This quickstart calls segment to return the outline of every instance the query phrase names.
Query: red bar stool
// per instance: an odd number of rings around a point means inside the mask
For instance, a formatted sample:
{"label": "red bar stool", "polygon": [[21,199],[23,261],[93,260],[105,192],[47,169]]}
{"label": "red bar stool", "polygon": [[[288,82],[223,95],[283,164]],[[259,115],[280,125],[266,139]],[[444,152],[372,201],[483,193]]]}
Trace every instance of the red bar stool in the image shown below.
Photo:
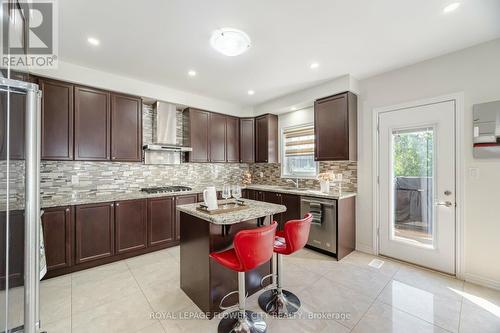
{"label": "red bar stool", "polygon": [[[284,317],[294,313],[300,308],[300,301],[298,297],[289,291],[282,289],[282,255],[289,255],[303,248],[307,243],[313,214],[307,213],[302,220],[291,220],[285,223],[283,231],[276,232],[274,247],[274,251],[276,255],[276,271],[271,274],[276,280],[276,288],[268,290],[260,295],[258,300],[260,308],[267,313],[274,316]],[[267,275],[263,280],[269,277]]]}
{"label": "red bar stool", "polygon": [[[253,229],[239,231],[235,236],[233,242],[233,248],[222,252],[214,252],[210,254],[210,257],[226,268],[238,272],[238,310],[232,312],[221,320],[218,326],[218,333],[224,333],[234,332],[243,333],[263,333],[267,331],[267,325],[261,315],[245,309],[246,292],[245,285],[245,272],[249,271],[269,261],[273,255],[273,242],[274,242],[277,223],[273,222],[271,225]],[[221,305],[225,298],[235,292],[232,292],[224,297],[221,301]],[[223,310],[228,309],[221,306]]]}

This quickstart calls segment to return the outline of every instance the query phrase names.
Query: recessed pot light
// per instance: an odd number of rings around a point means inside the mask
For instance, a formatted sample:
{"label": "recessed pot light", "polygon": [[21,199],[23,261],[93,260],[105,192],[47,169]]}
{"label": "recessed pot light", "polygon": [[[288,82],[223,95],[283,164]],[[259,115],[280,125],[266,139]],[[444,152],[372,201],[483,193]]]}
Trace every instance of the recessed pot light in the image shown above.
{"label": "recessed pot light", "polygon": [[248,95],[254,95],[255,93],[255,91],[253,90],[248,90],[247,94],[248,92]]}
{"label": "recessed pot light", "polygon": [[243,31],[232,28],[223,28],[213,32],[211,37],[210,42],[213,48],[219,52],[227,56],[237,56],[245,52],[251,45],[251,41],[248,35]]}
{"label": "recessed pot light", "polygon": [[196,76],[197,74],[198,73],[194,70],[189,70],[188,73],[189,76],[192,77]]}
{"label": "recessed pot light", "polygon": [[451,3],[445,7],[444,6],[443,13],[449,13],[454,11],[459,8],[461,4],[458,2],[453,2],[455,3]]}
{"label": "recessed pot light", "polygon": [[101,43],[100,42],[97,38],[92,37],[88,37],[87,41],[92,45],[97,46]]}
{"label": "recessed pot light", "polygon": [[297,109],[297,107],[293,106],[292,108],[291,106],[291,111],[296,111]]}
{"label": "recessed pot light", "polygon": [[311,69],[317,69],[319,67],[319,63],[315,62],[313,63],[311,63],[310,66]]}

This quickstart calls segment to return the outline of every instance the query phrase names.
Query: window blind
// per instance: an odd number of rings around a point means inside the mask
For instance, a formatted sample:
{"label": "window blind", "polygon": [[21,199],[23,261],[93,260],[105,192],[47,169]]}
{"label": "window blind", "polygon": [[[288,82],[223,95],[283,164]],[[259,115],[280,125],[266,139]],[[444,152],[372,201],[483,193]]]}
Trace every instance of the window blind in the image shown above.
{"label": "window blind", "polygon": [[302,127],[284,130],[283,134],[284,136],[284,153],[285,157],[290,156],[301,156],[314,155],[314,129],[312,125],[308,125]]}

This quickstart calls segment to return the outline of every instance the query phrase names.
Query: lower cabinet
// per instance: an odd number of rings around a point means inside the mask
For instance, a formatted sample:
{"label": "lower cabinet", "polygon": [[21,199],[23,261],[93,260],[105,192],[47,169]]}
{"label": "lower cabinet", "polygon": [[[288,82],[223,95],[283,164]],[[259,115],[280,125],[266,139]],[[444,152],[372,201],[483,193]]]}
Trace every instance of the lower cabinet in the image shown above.
{"label": "lower cabinet", "polygon": [[175,230],[175,197],[164,197],[158,198],[148,199],[147,204],[148,237],[148,246],[157,246],[171,243],[176,241]]}
{"label": "lower cabinet", "polygon": [[147,224],[146,199],[140,199],[138,200],[132,200],[116,202],[115,207],[115,215],[116,253],[119,254],[146,248],[147,246]]}
{"label": "lower cabinet", "polygon": [[291,194],[282,194],[281,196],[282,202],[281,204],[287,207],[287,208],[286,212],[282,213],[281,219],[283,224],[290,220],[298,219],[302,219],[300,208],[300,196]]}
{"label": "lower cabinet", "polygon": [[101,203],[97,204],[80,205],[75,207],[75,264],[79,264],[113,256],[115,252],[114,203]]}
{"label": "lower cabinet", "polygon": [[44,240],[46,260],[47,264],[47,271],[50,272],[59,269],[72,267],[73,263],[73,210],[71,206],[64,206],[66,207],[45,208],[42,217],[42,224]]}
{"label": "lower cabinet", "polygon": [[[281,205],[282,203],[282,198],[281,200],[282,195],[281,193],[271,192],[263,192],[263,201],[266,202]],[[274,221],[278,222],[278,229],[283,229],[282,214],[275,214],[273,217]]]}
{"label": "lower cabinet", "polygon": [[[181,205],[194,203],[198,202],[198,197],[197,193],[192,195],[188,195],[178,196],[176,198],[176,205]],[[180,240],[180,212],[176,210],[175,227],[175,238],[177,241]]]}
{"label": "lower cabinet", "polygon": [[[8,272],[9,287],[12,288],[23,285],[24,281],[24,223],[24,211],[20,210],[9,211],[9,230],[6,229],[7,223],[7,216],[6,212],[0,212],[0,291],[5,290],[6,287],[7,273]],[[6,240],[9,239],[9,247],[6,246]],[[6,270],[7,262],[8,257],[8,271]],[[6,249],[9,248],[8,255]]]}

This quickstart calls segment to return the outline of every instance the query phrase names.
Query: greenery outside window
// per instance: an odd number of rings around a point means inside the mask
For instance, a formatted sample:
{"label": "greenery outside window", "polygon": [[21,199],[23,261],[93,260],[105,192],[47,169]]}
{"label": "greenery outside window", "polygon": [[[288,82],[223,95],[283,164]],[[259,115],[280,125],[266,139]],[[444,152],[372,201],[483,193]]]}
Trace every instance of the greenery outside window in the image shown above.
{"label": "greenery outside window", "polygon": [[315,143],[314,132],[314,128],[313,124],[307,124],[298,126],[290,127],[283,129],[281,135],[281,176],[285,178],[315,178],[318,173],[318,164],[314,159],[314,147]]}

